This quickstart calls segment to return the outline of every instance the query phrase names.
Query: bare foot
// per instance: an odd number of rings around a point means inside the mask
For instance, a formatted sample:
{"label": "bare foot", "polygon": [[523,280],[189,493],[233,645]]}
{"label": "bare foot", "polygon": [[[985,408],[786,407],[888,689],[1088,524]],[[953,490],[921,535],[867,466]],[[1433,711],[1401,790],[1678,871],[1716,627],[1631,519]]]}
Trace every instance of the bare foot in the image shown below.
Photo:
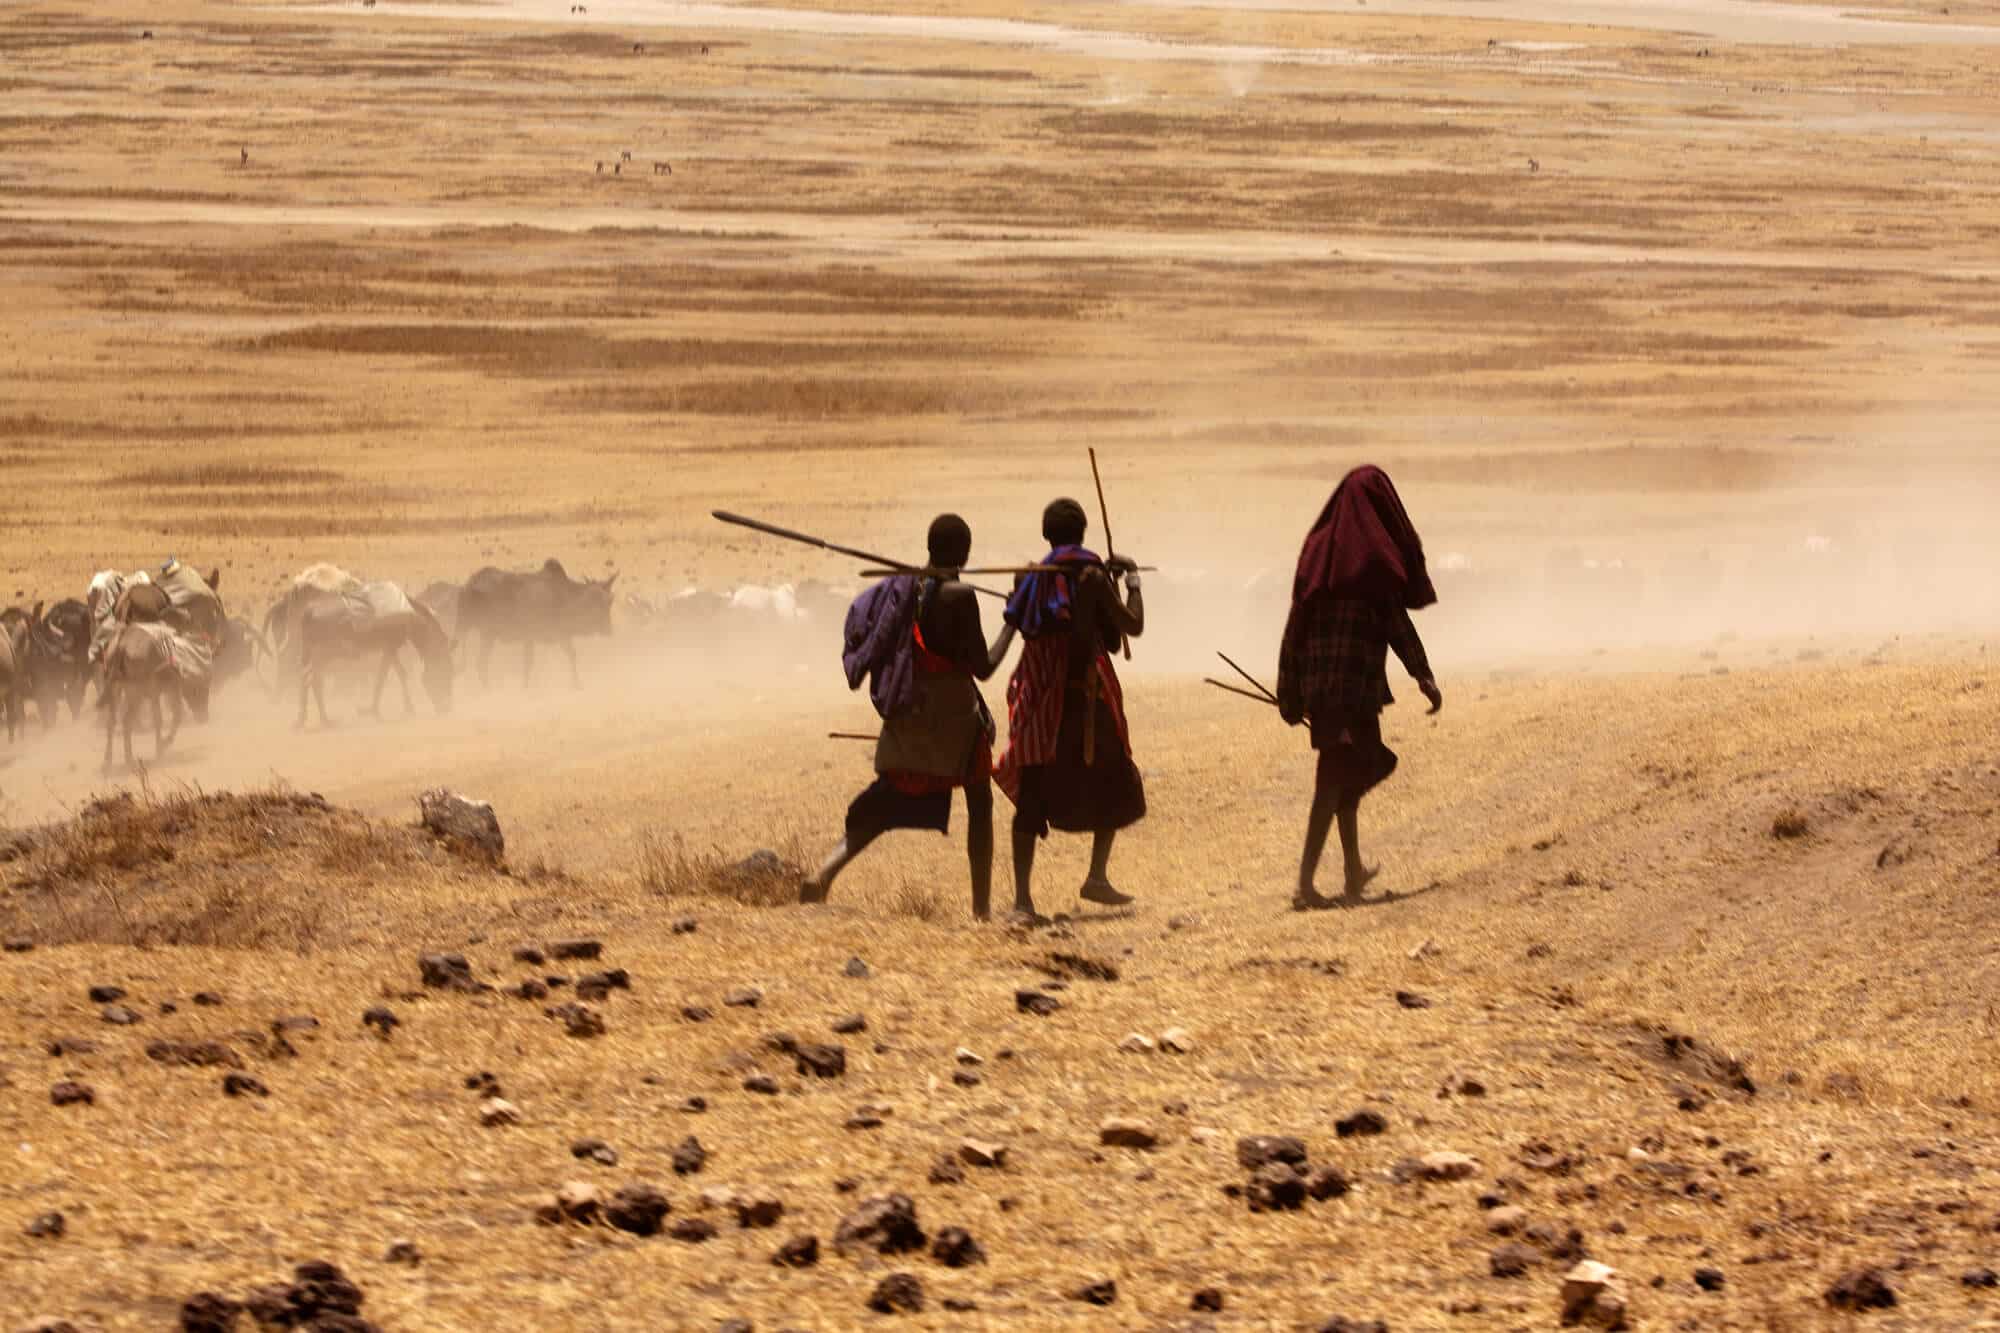
{"label": "bare foot", "polygon": [[1030,930],[1046,927],[1049,923],[1048,919],[1037,912],[1030,906],[1025,908],[1017,906],[1006,915],[1005,924],[1013,929]]}
{"label": "bare foot", "polygon": [[1291,904],[1292,910],[1301,912],[1310,911],[1329,910],[1340,905],[1337,900],[1324,897],[1311,888],[1302,886],[1296,892]]}
{"label": "bare foot", "polygon": [[829,892],[828,887],[812,879],[807,879],[800,883],[798,901],[803,905],[819,904],[826,901]]}
{"label": "bare foot", "polygon": [[1362,866],[1358,873],[1350,871],[1347,876],[1343,895],[1347,900],[1356,901],[1360,899],[1366,886],[1379,875],[1381,866],[1372,867]]}
{"label": "bare foot", "polygon": [[1106,879],[1087,879],[1079,892],[1079,897],[1086,901],[1106,906],[1117,907],[1128,906],[1136,900],[1131,896],[1121,893]]}

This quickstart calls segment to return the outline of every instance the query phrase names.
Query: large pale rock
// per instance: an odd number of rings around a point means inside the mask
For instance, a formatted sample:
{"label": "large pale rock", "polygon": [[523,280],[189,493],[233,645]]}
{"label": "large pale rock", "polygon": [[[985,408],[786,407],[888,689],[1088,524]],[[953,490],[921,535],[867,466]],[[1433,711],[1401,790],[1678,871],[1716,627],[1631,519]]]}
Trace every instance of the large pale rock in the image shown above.
{"label": "large pale rock", "polygon": [[1627,1328],[1627,1302],[1617,1270],[1606,1264],[1587,1260],[1575,1265],[1565,1276],[1561,1292],[1561,1323],[1567,1327],[1580,1326],[1604,1330],[1621,1330]]}
{"label": "large pale rock", "polygon": [[422,825],[457,851],[497,862],[504,856],[505,840],[491,803],[474,800],[443,788],[424,791],[418,798]]}

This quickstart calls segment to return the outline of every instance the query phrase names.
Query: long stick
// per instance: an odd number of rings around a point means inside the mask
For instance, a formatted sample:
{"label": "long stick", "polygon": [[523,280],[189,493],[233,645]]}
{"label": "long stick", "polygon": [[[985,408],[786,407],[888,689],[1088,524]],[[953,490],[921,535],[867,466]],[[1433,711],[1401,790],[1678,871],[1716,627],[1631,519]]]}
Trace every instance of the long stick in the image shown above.
{"label": "long stick", "polygon": [[1277,697],[1258,680],[1225,654],[1218,650],[1216,655],[1253,686],[1266,698],[1275,705],[1278,701]]}
{"label": "long stick", "polygon": [[[1088,452],[1099,504],[1100,520],[1104,533],[1106,555],[1107,559],[1115,555],[1115,544],[1111,532],[1101,479],[1094,447],[1089,447]],[[1131,661],[1132,654],[1129,636],[1123,636],[1124,640],[1123,645],[1124,660]]]}
{"label": "long stick", "polygon": [[[870,568],[859,571],[861,577],[872,578],[890,577],[905,573],[917,573],[927,575],[1019,575],[1066,572],[1064,567],[1059,565],[1027,565],[1014,567],[985,567],[950,570],[931,567],[919,569],[887,568]],[[1158,567],[1146,566],[1135,566],[1137,572],[1156,572]]]}
{"label": "long stick", "polygon": [[828,739],[875,742],[879,740],[879,736],[872,734],[840,732],[828,732]]}
{"label": "long stick", "polygon": [[[714,518],[723,522],[852,557],[877,565],[890,566],[900,572],[921,573],[923,568],[863,550],[836,544],[814,536],[726,511],[711,511]],[[978,593],[1005,600],[1009,594],[978,585],[967,584]]]}
{"label": "long stick", "polygon": [[1251,700],[1267,706],[1278,706],[1275,700],[1259,694],[1210,678],[1203,677],[1204,683],[1225,691]]}

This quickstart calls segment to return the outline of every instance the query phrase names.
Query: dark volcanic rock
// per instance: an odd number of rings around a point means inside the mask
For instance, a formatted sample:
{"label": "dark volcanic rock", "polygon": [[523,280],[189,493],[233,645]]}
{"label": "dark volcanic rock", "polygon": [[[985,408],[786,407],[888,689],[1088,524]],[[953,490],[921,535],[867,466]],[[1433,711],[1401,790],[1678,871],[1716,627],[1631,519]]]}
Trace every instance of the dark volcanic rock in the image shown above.
{"label": "dark volcanic rock", "polygon": [[407,1240],[398,1240],[392,1242],[384,1251],[383,1262],[411,1267],[417,1267],[422,1262],[422,1254],[415,1242]]}
{"label": "dark volcanic rock", "polygon": [[955,1156],[947,1154],[939,1158],[931,1167],[928,1178],[929,1183],[936,1185],[956,1185],[964,1182],[966,1175],[963,1165]]}
{"label": "dark volcanic rock", "polygon": [[603,1018],[596,1010],[585,1004],[570,1002],[546,1010],[548,1016],[563,1022],[567,1035],[575,1038],[588,1039],[603,1035],[607,1029]]}
{"label": "dark volcanic rock", "polygon": [[867,1027],[867,1021],[864,1015],[856,1013],[839,1019],[831,1025],[831,1030],[838,1035],[851,1035],[865,1031]]}
{"label": "dark volcanic rock", "polygon": [[1695,1269],[1693,1276],[1694,1283],[1703,1291],[1714,1292],[1722,1290],[1726,1282],[1725,1274],[1720,1270],[1710,1267]]}
{"label": "dark volcanic rock", "polygon": [[1247,1170],[1254,1171],[1272,1162],[1280,1162],[1303,1170],[1308,1160],[1306,1145],[1298,1138],[1286,1136],[1257,1135],[1240,1138],[1236,1146],[1237,1161]]}
{"label": "dark volcanic rock", "polygon": [[463,955],[438,953],[419,956],[418,963],[422,984],[429,988],[470,991],[478,989],[478,984],[473,976],[469,962]]}
{"label": "dark volcanic rock", "polygon": [[635,1235],[650,1236],[658,1234],[663,1219],[670,1211],[669,1201],[661,1191],[649,1184],[635,1182],[621,1187],[614,1193],[605,1208],[605,1219],[615,1228]]}
{"label": "dark volcanic rock", "polygon": [[1256,1212],[1295,1210],[1302,1207],[1307,1195],[1306,1181],[1295,1168],[1281,1161],[1272,1161],[1261,1167],[1253,1174],[1246,1193],[1251,1211]]}
{"label": "dark volcanic rock", "polygon": [[941,1229],[934,1238],[931,1249],[932,1257],[946,1267],[959,1268],[988,1262],[986,1253],[974,1237],[964,1228],[955,1226]]}
{"label": "dark volcanic rock", "polygon": [[242,1063],[236,1053],[224,1044],[214,1041],[185,1042],[161,1040],[150,1043],[145,1050],[148,1057],[158,1063],[194,1067],[226,1066],[239,1069]]}
{"label": "dark volcanic rock", "polygon": [[1090,1305],[1102,1307],[1114,1304],[1117,1299],[1117,1288],[1114,1280],[1108,1278],[1090,1281],[1066,1293],[1069,1299]]}
{"label": "dark volcanic rock", "polygon": [[899,1193],[870,1197],[842,1219],[835,1231],[834,1244],[839,1249],[870,1249],[883,1254],[894,1254],[923,1248],[927,1238],[918,1221],[914,1202],[907,1196]]}
{"label": "dark volcanic rock", "polygon": [[810,1075],[825,1079],[843,1076],[846,1071],[846,1058],[844,1048],[836,1044],[807,1043],[799,1046],[794,1053],[800,1075]]}
{"label": "dark volcanic rock", "polygon": [[25,1229],[25,1233],[29,1238],[46,1239],[58,1239],[66,1234],[67,1224],[65,1216],[59,1211],[50,1211],[36,1217]]}
{"label": "dark volcanic rock", "polygon": [[708,1022],[713,1016],[712,1011],[704,1007],[695,1005],[682,1006],[681,1013],[684,1020],[693,1023]]}
{"label": "dark volcanic rock", "polygon": [[924,1309],[925,1299],[922,1285],[915,1276],[905,1273],[894,1273],[884,1278],[873,1291],[867,1303],[869,1309],[883,1314],[906,1313],[920,1313]]}
{"label": "dark volcanic rock", "polygon": [[1312,1169],[1306,1176],[1306,1187],[1309,1197],[1316,1201],[1324,1201],[1346,1195],[1351,1190],[1350,1181],[1337,1169],[1329,1165]]}
{"label": "dark volcanic rock", "polygon": [[70,1037],[63,1037],[50,1040],[44,1048],[51,1057],[60,1058],[71,1055],[82,1055],[94,1053],[98,1049],[96,1043],[89,1040]]}
{"label": "dark volcanic rock", "polygon": [[1061,1008],[1061,1001],[1054,996],[1040,990],[1032,989],[1018,989],[1015,995],[1016,1010],[1038,1016],[1046,1016],[1055,1012]]}
{"label": "dark volcanic rock", "polygon": [[1825,1301],[1836,1308],[1855,1311],[1894,1307],[1898,1302],[1897,1295],[1880,1270],[1869,1268],[1850,1271],[1825,1291]]}
{"label": "dark volcanic rock", "polygon": [[1336,1316],[1316,1327],[1315,1333],[1389,1333],[1388,1326],[1381,1320],[1357,1320],[1342,1316]]}
{"label": "dark volcanic rock", "polygon": [[1368,1108],[1363,1108],[1336,1122],[1336,1132],[1340,1138],[1375,1136],[1384,1133],[1388,1126],[1386,1118],[1380,1113]]}
{"label": "dark volcanic rock", "polygon": [[1523,1276],[1540,1261],[1540,1253],[1527,1245],[1511,1242],[1495,1248],[1489,1256],[1489,1266],[1493,1277],[1510,1278]]}
{"label": "dark volcanic rock", "polygon": [[377,1031],[380,1036],[387,1038],[395,1027],[400,1026],[400,1020],[388,1007],[379,1005],[367,1009],[362,1016],[362,1025]]}
{"label": "dark volcanic rock", "polygon": [[844,975],[853,979],[867,979],[870,975],[870,970],[867,964],[859,957],[851,957],[844,966]]}
{"label": "dark volcanic rock", "polygon": [[770,1076],[758,1074],[746,1078],[742,1085],[745,1090],[756,1094],[770,1096],[778,1095],[780,1089],[776,1080]]}
{"label": "dark volcanic rock", "polygon": [[1219,1288],[1207,1287],[1195,1291],[1191,1297],[1190,1309],[1196,1312],[1221,1313],[1224,1308],[1224,1294]]}
{"label": "dark volcanic rock", "polygon": [[514,961],[533,967],[543,967],[548,959],[542,949],[532,946],[524,946],[514,950],[512,956]]}
{"label": "dark volcanic rock", "polygon": [[581,1160],[588,1160],[609,1167],[618,1165],[620,1159],[617,1151],[601,1138],[587,1137],[572,1142],[570,1149],[574,1158]]}
{"label": "dark volcanic rock", "polygon": [[772,1255],[773,1266],[801,1269],[816,1266],[819,1258],[819,1243],[816,1236],[808,1234],[791,1238]]}
{"label": "dark volcanic rock", "polygon": [[231,1097],[238,1097],[248,1095],[259,1097],[269,1096],[269,1088],[258,1079],[250,1075],[238,1072],[233,1072],[225,1075],[222,1086],[225,1094]]}
{"label": "dark volcanic rock", "polygon": [[775,1195],[765,1192],[752,1194],[736,1194],[732,1204],[739,1226],[744,1229],[762,1229],[775,1226],[783,1217],[785,1210],[784,1202]]}
{"label": "dark volcanic rock", "polygon": [[1418,993],[1405,990],[1400,990],[1395,993],[1395,1000],[1401,1008],[1412,1010],[1430,1008],[1433,1002],[1428,998]]}
{"label": "dark volcanic rock", "polygon": [[127,993],[123,988],[115,985],[96,985],[89,988],[88,995],[90,1002],[101,1005],[114,1003],[125,998]]}
{"label": "dark volcanic rock", "polygon": [[188,1298],[181,1307],[179,1326],[183,1333],[230,1333],[244,1309],[241,1303],[213,1292],[200,1292]]}
{"label": "dark volcanic rock", "polygon": [[59,1107],[79,1104],[86,1105],[95,1105],[94,1091],[89,1085],[74,1081],[64,1080],[53,1085],[50,1094],[52,1104]]}
{"label": "dark volcanic rock", "polygon": [[128,1007],[112,1004],[101,1011],[101,1020],[108,1024],[122,1026],[137,1024],[141,1021],[141,1016],[135,1011]]}
{"label": "dark volcanic rock", "polygon": [[1993,1289],[2000,1286],[2000,1275],[1990,1268],[1979,1268],[1964,1273],[1960,1280],[1962,1285],[1973,1288]]}
{"label": "dark volcanic rock", "polygon": [[670,924],[670,932],[674,935],[681,935],[695,933],[698,929],[698,919],[692,916],[685,915],[675,918]]}
{"label": "dark volcanic rock", "polygon": [[594,960],[600,957],[602,950],[602,942],[594,939],[580,938],[554,942],[549,947],[549,957],[558,960]]}
{"label": "dark volcanic rock", "polygon": [[673,1239],[689,1243],[702,1243],[712,1239],[717,1235],[717,1229],[714,1224],[702,1218],[687,1217],[678,1219],[667,1228],[667,1234]]}
{"label": "dark volcanic rock", "polygon": [[707,1160],[707,1152],[696,1136],[689,1136],[673,1149],[671,1160],[672,1168],[676,1175],[686,1175],[700,1173]]}

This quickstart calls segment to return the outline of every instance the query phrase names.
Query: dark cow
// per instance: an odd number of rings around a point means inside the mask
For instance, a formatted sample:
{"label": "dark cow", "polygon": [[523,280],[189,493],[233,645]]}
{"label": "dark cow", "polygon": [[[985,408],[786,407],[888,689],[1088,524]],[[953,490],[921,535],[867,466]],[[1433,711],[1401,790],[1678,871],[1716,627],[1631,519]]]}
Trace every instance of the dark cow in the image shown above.
{"label": "dark cow", "polygon": [[538,571],[523,573],[483,567],[468,580],[459,597],[457,632],[461,640],[476,631],[481,635],[479,670],[482,686],[489,683],[489,660],[496,641],[520,642],[524,645],[523,674],[524,687],[531,678],[536,643],[560,643],[570,662],[573,686],[581,687],[573,641],[576,635],[608,635],[611,631],[611,610],[616,573],[604,580],[573,580],[558,561],[550,558]]}
{"label": "dark cow", "polygon": [[38,603],[23,627],[26,688],[37,704],[45,726],[53,726],[58,707],[66,702],[73,720],[79,719],[90,676],[88,657],[91,635],[90,613],[82,601],[71,598],[59,602],[45,613]]}

